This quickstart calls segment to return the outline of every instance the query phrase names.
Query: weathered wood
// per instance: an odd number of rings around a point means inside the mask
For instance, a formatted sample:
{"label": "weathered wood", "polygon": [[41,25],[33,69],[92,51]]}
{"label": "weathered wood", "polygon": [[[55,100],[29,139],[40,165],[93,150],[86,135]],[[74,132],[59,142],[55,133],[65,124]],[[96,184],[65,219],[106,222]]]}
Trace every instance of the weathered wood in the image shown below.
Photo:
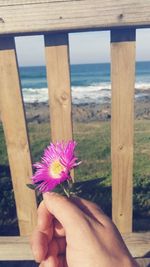
{"label": "weathered wood", "polygon": [[143,233],[136,233],[122,234],[124,240],[129,250],[133,257],[146,257],[149,252],[150,248],[150,232],[147,232]]}
{"label": "weathered wood", "polygon": [[28,180],[32,173],[30,153],[28,140],[23,106],[18,73],[15,49],[14,38],[0,38],[0,97],[1,117],[4,129],[11,172],[16,203],[20,231],[21,235],[29,235],[35,225],[36,221],[36,203],[35,196],[34,192],[27,188],[26,184],[32,182]]}
{"label": "weathered wood", "polygon": [[0,261],[7,260],[7,261],[20,260],[32,260],[34,259],[29,243],[29,239],[26,237],[0,237]]}
{"label": "weathered wood", "polygon": [[[111,55],[112,59],[111,71],[112,89],[112,112],[111,135],[111,145],[112,167],[112,207],[113,219],[119,230],[123,233],[132,231],[132,180],[133,158],[133,133],[134,111],[134,90],[135,68],[135,42],[131,40],[131,32],[129,32],[129,39],[127,32],[114,30],[116,31],[112,31]],[[134,29],[132,30],[133,40],[135,36]],[[126,38],[122,42],[122,37],[125,33]],[[117,37],[117,42],[115,39],[115,34]]]}
{"label": "weathered wood", "polygon": [[136,259],[136,260],[139,265],[137,266],[142,267],[150,267],[150,258],[140,258]]}
{"label": "weathered wood", "polygon": [[[0,260],[27,260],[34,260],[29,243],[29,241],[27,237],[0,237]],[[150,242],[150,232],[146,232],[148,233],[134,233],[127,235],[124,236],[124,239],[133,256],[136,257],[142,257],[148,253],[149,252]],[[143,260],[146,262],[146,259]],[[142,259],[138,260],[141,261],[141,260]]]}
{"label": "weathered wood", "polygon": [[45,38],[46,63],[47,69],[47,74],[49,93],[50,110],[51,126],[51,130],[52,138],[53,142],[57,141],[68,140],[72,140],[72,129],[71,106],[71,96],[70,81],[69,66],[68,43],[68,36],[65,34],[60,34],[58,35],[46,35]]}
{"label": "weathered wood", "polygon": [[103,0],[57,0],[34,0],[13,1],[0,0],[0,34],[13,33],[24,33],[54,31],[63,30],[67,31],[91,29],[95,28],[104,28],[135,26],[146,26],[150,25],[150,0],[145,1],[129,0],[105,0],[105,5]]}

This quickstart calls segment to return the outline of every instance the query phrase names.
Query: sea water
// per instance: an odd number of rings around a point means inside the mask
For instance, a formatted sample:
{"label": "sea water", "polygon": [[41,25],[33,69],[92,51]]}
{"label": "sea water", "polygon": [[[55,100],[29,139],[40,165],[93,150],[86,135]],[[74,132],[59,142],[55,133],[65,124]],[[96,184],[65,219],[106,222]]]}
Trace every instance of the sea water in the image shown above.
{"label": "sea water", "polygon": [[[71,83],[72,101],[74,104],[95,103],[105,103],[111,101],[111,93],[110,70],[110,63],[101,63],[99,64],[87,64],[71,65],[70,71],[71,75]],[[19,68],[24,101],[32,103],[35,102],[46,102],[48,99],[48,93],[46,75],[46,70],[45,66],[37,66],[31,67],[21,67]],[[136,75],[135,88],[140,90],[136,91],[135,97],[139,99],[147,96],[148,89],[150,89],[150,62],[136,62]]]}

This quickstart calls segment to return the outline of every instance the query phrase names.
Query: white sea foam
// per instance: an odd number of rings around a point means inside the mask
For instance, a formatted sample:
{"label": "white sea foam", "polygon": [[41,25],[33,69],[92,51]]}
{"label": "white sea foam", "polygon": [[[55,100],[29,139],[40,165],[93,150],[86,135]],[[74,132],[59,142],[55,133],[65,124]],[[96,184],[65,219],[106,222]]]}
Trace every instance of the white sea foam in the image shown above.
{"label": "white sea foam", "polygon": [[[89,86],[72,86],[72,100],[74,104],[86,103],[90,103],[94,102],[97,103],[101,103],[110,102],[111,96],[111,84],[109,83],[100,83],[102,84],[97,84]],[[48,101],[48,89],[46,88],[42,88],[38,89],[34,88],[23,88],[23,93],[24,101],[27,103],[41,102],[45,102]],[[140,82],[135,84],[135,89],[140,89],[140,93],[136,94],[136,98],[139,98],[146,95],[145,90],[146,90],[150,89],[150,83],[144,83]],[[142,90],[144,90],[143,94]]]}
{"label": "white sea foam", "polygon": [[72,87],[72,97],[73,103],[77,104],[80,103],[92,103],[90,102],[100,103],[109,102],[111,98],[111,88],[110,84],[103,84],[99,85],[84,86],[80,86]]}
{"label": "white sea foam", "polygon": [[22,89],[23,95],[23,96],[25,103],[43,102],[47,102],[48,100],[48,89],[46,88],[36,88],[38,89],[34,88],[35,89],[31,88],[24,88]]}
{"label": "white sea foam", "polygon": [[145,83],[141,82],[139,82],[135,84],[135,88],[137,89],[144,90],[149,90],[150,88],[150,82]]}

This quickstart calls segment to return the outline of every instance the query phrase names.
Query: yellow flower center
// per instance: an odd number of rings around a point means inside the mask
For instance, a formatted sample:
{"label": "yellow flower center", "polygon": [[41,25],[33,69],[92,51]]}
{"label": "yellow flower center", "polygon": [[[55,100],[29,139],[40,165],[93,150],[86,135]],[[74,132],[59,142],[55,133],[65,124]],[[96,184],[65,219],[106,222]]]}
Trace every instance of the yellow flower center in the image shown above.
{"label": "yellow flower center", "polygon": [[64,166],[58,161],[60,160],[55,160],[50,166],[49,168],[50,172],[54,179],[55,178],[60,178],[60,176],[61,172],[65,170]]}

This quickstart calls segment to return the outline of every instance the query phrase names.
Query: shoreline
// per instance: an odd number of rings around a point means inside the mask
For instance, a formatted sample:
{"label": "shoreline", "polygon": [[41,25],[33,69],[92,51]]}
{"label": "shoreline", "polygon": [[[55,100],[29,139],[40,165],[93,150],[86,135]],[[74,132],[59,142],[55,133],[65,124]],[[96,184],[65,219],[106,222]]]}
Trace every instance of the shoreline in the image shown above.
{"label": "shoreline", "polygon": [[[84,104],[72,104],[72,115],[73,121],[78,122],[103,121],[109,121],[111,118],[111,103],[98,104],[94,103],[86,103]],[[38,122],[36,123],[49,122],[50,118],[49,117],[49,106],[48,102],[35,102],[33,103],[25,103],[25,109],[27,121],[29,123]],[[143,119],[145,119],[150,120],[150,94],[148,98],[147,95],[144,99],[144,97],[141,99],[136,99],[134,105],[134,118],[138,120]]]}
{"label": "shoreline", "polygon": [[[111,120],[111,104],[109,100],[108,102],[102,103],[97,103],[93,102],[91,103],[82,103],[78,104],[72,103],[72,116],[73,122],[81,122],[85,123],[93,121],[107,121]],[[49,104],[47,100],[43,102],[36,102],[30,103],[24,102],[24,105],[27,123],[36,123],[49,122],[50,120]],[[134,109],[134,119],[137,120],[150,120],[150,89],[148,90],[142,90],[137,89],[135,90]],[[0,121],[1,123],[1,119],[0,117]]]}

